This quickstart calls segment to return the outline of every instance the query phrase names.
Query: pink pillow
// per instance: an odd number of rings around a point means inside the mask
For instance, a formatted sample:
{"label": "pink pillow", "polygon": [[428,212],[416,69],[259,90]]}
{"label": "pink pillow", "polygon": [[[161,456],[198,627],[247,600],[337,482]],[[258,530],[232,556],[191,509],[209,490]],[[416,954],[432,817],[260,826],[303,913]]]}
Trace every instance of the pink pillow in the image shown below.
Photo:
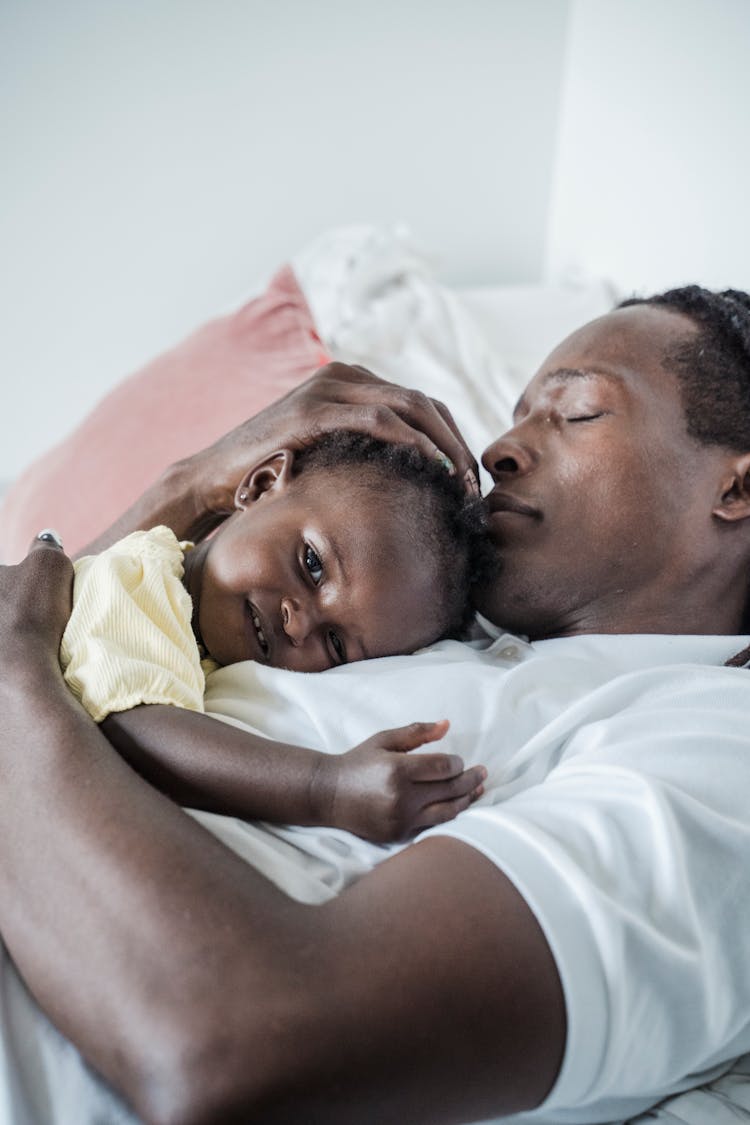
{"label": "pink pillow", "polygon": [[228,316],[215,319],[111,390],[70,435],[32,464],[9,489],[0,508],[0,559],[12,562],[24,556],[30,539],[42,528],[49,525],[60,531],[67,551],[74,554],[125,510],[168,464],[203,447],[295,386],[328,360],[308,306],[291,268],[285,265],[271,281],[266,292]]}

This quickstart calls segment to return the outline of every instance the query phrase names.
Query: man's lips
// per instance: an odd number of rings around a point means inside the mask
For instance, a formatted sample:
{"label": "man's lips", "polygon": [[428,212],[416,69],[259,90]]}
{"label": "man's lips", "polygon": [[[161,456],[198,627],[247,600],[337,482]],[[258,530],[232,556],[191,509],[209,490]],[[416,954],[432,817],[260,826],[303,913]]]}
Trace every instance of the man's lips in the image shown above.
{"label": "man's lips", "polygon": [[485,498],[489,514],[506,513],[516,514],[529,517],[538,520],[542,519],[542,513],[537,509],[506,493],[494,490]]}
{"label": "man's lips", "polygon": [[272,633],[270,629],[264,621],[256,605],[247,598],[245,602],[247,631],[251,641],[251,646],[253,650],[257,649],[263,662],[270,661]]}

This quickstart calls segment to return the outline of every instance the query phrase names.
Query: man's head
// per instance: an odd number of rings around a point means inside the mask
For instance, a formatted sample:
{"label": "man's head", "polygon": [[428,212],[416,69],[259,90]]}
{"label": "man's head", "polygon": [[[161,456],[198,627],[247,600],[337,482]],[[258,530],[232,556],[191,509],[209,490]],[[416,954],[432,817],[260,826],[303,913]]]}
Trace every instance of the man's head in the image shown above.
{"label": "man's head", "polygon": [[747,596],[750,539],[750,298],[734,291],[716,295],[691,286],[642,301],[630,301],[572,334],[543,363],[516,407],[513,428],[485,451],[483,461],[496,483],[488,501],[491,534],[497,547],[501,576],[480,595],[480,608],[495,621],[537,637],[583,632],[739,632]]}
{"label": "man's head", "polygon": [[222,664],[248,659],[301,671],[315,671],[362,658],[411,652],[444,636],[460,636],[471,618],[471,588],[491,560],[481,502],[469,500],[460,484],[439,465],[406,446],[392,446],[362,435],[337,432],[299,453],[282,450],[251,469],[237,490],[237,510],[212,538],[186,556],[186,583],[194,601],[196,629],[211,655]]}

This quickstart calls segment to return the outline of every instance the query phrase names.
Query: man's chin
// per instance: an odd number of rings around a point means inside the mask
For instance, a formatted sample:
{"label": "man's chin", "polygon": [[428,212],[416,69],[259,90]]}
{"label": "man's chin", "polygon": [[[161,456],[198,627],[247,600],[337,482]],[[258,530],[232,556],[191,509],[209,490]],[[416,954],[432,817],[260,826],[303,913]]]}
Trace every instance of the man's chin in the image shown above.
{"label": "man's chin", "polygon": [[476,610],[486,619],[496,626],[505,626],[509,609],[504,603],[499,586],[499,579],[478,587],[474,600]]}
{"label": "man's chin", "polygon": [[504,563],[499,551],[496,546],[492,552],[491,562],[484,569],[485,580],[477,585],[474,596],[474,604],[476,609],[481,615],[494,624],[503,624],[502,619],[499,615],[505,603],[503,577]]}
{"label": "man's chin", "polygon": [[521,636],[529,636],[538,632],[539,620],[540,615],[526,589],[514,591],[507,579],[499,579],[479,587],[475,599],[475,607],[480,615],[499,629]]}

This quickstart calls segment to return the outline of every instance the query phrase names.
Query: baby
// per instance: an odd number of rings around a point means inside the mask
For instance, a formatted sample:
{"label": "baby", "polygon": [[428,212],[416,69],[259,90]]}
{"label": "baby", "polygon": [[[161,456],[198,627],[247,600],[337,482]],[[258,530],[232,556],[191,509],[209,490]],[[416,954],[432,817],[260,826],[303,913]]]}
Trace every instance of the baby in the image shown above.
{"label": "baby", "polygon": [[393,753],[442,737],[447,724],[420,724],[379,735],[339,757],[269,742],[203,716],[149,703],[201,711],[205,669],[248,659],[301,672],[322,671],[350,661],[411,652],[444,637],[461,637],[471,619],[471,591],[490,563],[480,501],[470,500],[444,467],[407,447],[391,446],[365,436],[340,432],[301,452],[280,451],[248,471],[236,492],[236,510],[212,537],[184,551],[166,527],[133,534],[101,555],[78,560],[72,613],[60,655],[68,683],[131,764],[183,803],[251,818],[342,827],[383,843],[454,815],[481,792],[482,769],[463,771],[460,759],[446,754],[421,755],[416,759]]}

